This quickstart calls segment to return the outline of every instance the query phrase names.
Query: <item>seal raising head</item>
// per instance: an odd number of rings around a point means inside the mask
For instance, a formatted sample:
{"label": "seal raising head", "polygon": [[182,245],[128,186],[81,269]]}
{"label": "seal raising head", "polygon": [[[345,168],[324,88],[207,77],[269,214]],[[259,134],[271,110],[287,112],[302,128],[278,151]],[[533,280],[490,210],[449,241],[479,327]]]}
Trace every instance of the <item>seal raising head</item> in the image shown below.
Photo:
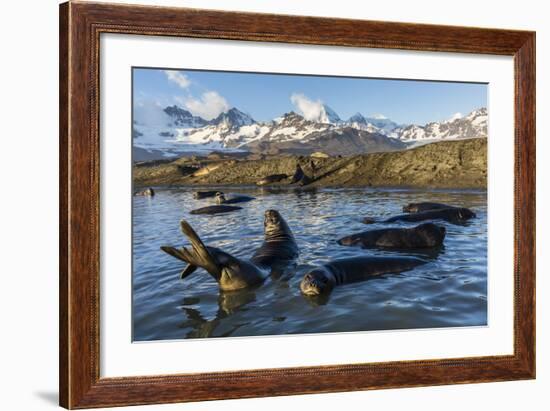
{"label": "seal raising head", "polygon": [[266,237],[270,238],[283,235],[289,237],[293,236],[291,231],[286,222],[277,210],[267,210],[264,215],[264,232]]}
{"label": "seal raising head", "polygon": [[285,220],[277,210],[267,210],[264,215],[264,240],[260,247],[255,252],[251,260],[259,266],[267,266],[273,268],[277,266],[286,265],[297,258],[299,254],[299,249],[292,232]]}
{"label": "seal raising head", "polygon": [[307,273],[303,278],[300,284],[300,289],[303,294],[307,296],[316,296],[328,293],[334,288],[335,284],[334,278],[331,273],[322,267],[313,270]]}
{"label": "seal raising head", "polygon": [[215,194],[216,202],[219,206],[220,205],[226,202],[226,200],[225,196],[223,192],[218,192]]}

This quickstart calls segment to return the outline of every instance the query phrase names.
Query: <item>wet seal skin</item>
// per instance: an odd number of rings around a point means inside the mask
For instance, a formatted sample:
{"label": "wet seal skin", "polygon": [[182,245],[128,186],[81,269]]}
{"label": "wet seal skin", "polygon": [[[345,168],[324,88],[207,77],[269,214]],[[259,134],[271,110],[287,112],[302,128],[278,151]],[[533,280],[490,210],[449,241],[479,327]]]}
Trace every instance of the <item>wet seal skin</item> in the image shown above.
{"label": "wet seal skin", "polygon": [[218,205],[227,204],[234,204],[252,201],[252,200],[256,200],[255,199],[254,197],[246,196],[235,196],[228,199],[226,197],[224,193],[222,192],[217,192],[215,196],[216,198],[216,202]]}
{"label": "wet seal skin", "polygon": [[260,266],[267,266],[273,268],[288,264],[294,260],[299,256],[299,249],[292,232],[285,220],[277,210],[267,210],[264,215],[264,240],[261,246],[255,252],[251,259],[251,261]]}
{"label": "wet seal skin", "polygon": [[336,286],[363,281],[378,277],[384,274],[393,274],[410,270],[420,265],[426,264],[427,261],[413,257],[371,257],[366,256],[341,259],[332,261],[322,266],[317,267],[305,274],[300,284],[300,289],[303,294],[307,296],[317,296],[329,294]]}
{"label": "wet seal skin", "polygon": [[457,207],[441,203],[427,202],[421,202],[419,203],[410,203],[407,205],[403,206],[403,212],[408,213],[415,213],[433,210],[436,210],[450,208],[455,208]]}
{"label": "wet seal skin", "polygon": [[139,191],[134,194],[136,196],[144,196],[153,197],[155,194],[155,190],[154,192],[153,188],[149,187],[149,188]]}
{"label": "wet seal skin", "polygon": [[198,214],[209,215],[225,213],[241,210],[242,208],[237,206],[221,205],[215,205],[211,206],[208,206],[197,209],[190,211],[190,214]]}
{"label": "wet seal skin", "polygon": [[416,222],[430,220],[443,220],[453,224],[462,224],[471,219],[476,217],[476,214],[472,211],[466,208],[445,208],[447,209],[434,210],[415,213],[398,215],[382,221],[378,221],[370,217],[366,217],[362,220],[364,224],[401,222]]}
{"label": "wet seal skin", "polygon": [[264,218],[264,240],[262,244],[255,252],[250,260],[237,258],[217,248],[206,246],[187,221],[182,220],[180,226],[183,233],[189,240],[192,247],[191,251],[184,247],[180,249],[170,246],[161,246],[162,250],[168,254],[189,264],[181,273],[180,278],[184,279],[200,267],[207,271],[218,283],[221,290],[232,291],[254,286],[262,283],[274,269],[280,269],[292,263],[299,255],[299,250],[293,235],[288,225],[277,210],[266,210]]}
{"label": "wet seal skin", "polygon": [[193,198],[198,199],[202,199],[206,198],[215,197],[216,195],[219,191],[197,191],[193,193]]}
{"label": "wet seal skin", "polygon": [[273,174],[275,175],[270,175],[263,178],[255,183],[259,186],[269,185],[270,184],[277,183],[288,178],[289,177],[285,174]]}
{"label": "wet seal skin", "polygon": [[364,248],[378,248],[400,250],[405,250],[429,248],[440,247],[443,243],[445,237],[446,231],[445,227],[430,223],[425,223],[411,228],[389,228],[366,231],[344,237],[338,240],[338,244],[345,246],[356,246]]}
{"label": "wet seal skin", "polygon": [[191,274],[199,267],[207,271],[218,283],[221,290],[228,291],[232,291],[241,289],[262,283],[266,279],[269,274],[269,270],[263,269],[249,261],[237,258],[215,247],[207,247],[186,220],[182,220],[180,226],[183,233],[189,240],[192,248],[188,249],[184,247],[180,249],[170,246],[161,246],[161,249],[168,254],[178,259],[187,263],[188,265],[181,273],[180,278],[185,278]]}

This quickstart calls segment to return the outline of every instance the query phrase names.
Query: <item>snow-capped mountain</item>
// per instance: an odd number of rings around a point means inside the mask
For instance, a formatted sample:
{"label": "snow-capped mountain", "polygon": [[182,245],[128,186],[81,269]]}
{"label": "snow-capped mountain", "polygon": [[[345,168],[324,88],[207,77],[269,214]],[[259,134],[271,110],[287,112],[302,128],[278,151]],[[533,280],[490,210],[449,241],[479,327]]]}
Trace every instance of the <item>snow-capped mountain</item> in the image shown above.
{"label": "snow-capped mountain", "polygon": [[318,151],[325,151],[334,154],[348,154],[360,152],[391,151],[405,148],[405,144],[379,133],[372,133],[358,128],[354,128],[340,121],[335,124],[310,121],[295,112],[290,112],[278,118],[268,125],[263,125],[270,130],[262,135],[244,142],[241,146],[251,151],[267,153],[288,152],[306,154]]}
{"label": "snow-capped mountain", "polygon": [[188,111],[180,108],[175,105],[166,107],[163,111],[172,121],[171,125],[172,127],[187,128],[195,128],[202,127],[208,124],[208,122],[202,118],[198,116],[194,116]]}
{"label": "snow-capped mountain", "polygon": [[457,139],[483,137],[487,137],[488,114],[486,108],[481,108],[473,111],[464,117],[455,115],[448,120],[441,122],[430,122],[424,126],[414,125],[399,128],[393,131],[399,136],[400,140],[407,142],[411,141],[416,142],[420,142],[428,140]]}
{"label": "snow-capped mountain", "polygon": [[256,123],[252,117],[247,114],[242,112],[236,108],[231,108],[231,109],[218,115],[219,116],[212,120],[207,124],[218,126],[223,125],[226,127],[232,128],[244,126],[249,125]]}
{"label": "snow-capped mountain", "polygon": [[320,118],[318,122],[322,123],[326,123],[335,124],[339,123],[342,121],[341,119],[335,111],[328,106],[327,105],[323,105],[322,107],[321,114]]}
{"label": "snow-capped mountain", "polygon": [[187,152],[201,152],[206,153],[216,150],[235,151],[307,153],[317,151],[325,151],[331,154],[348,154],[360,152],[388,151],[404,149],[414,143],[430,142],[445,139],[487,137],[487,110],[483,108],[473,111],[464,117],[455,115],[451,119],[441,122],[431,122],[423,126],[417,125],[400,125],[381,115],[367,117],[357,113],[344,122],[334,110],[324,104],[314,115],[303,116],[294,112],[289,112],[269,122],[257,122],[249,115],[234,107],[211,120],[204,119],[176,106],[170,106],[163,109],[162,116],[154,116],[156,124],[146,124],[138,118],[134,121],[133,130],[134,147],[146,152],[171,156]]}
{"label": "snow-capped mountain", "polygon": [[380,132],[389,136],[391,132],[399,127],[398,124],[382,115],[377,115],[370,117],[365,117],[360,113],[358,112],[352,116],[348,119],[347,123],[353,126],[353,127],[368,130],[373,130],[373,132]]}

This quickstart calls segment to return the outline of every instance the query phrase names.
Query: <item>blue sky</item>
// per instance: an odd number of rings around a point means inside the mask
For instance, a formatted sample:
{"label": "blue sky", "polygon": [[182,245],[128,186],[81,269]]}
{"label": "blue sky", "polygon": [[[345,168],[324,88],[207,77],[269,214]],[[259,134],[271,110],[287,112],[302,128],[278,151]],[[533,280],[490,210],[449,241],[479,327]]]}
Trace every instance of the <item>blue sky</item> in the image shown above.
{"label": "blue sky", "polygon": [[295,95],[313,104],[321,102],[331,107],[344,120],[359,111],[366,116],[380,114],[399,123],[424,124],[428,122],[445,120],[458,113],[465,115],[477,108],[487,106],[487,84],[463,83],[335,77],[202,71],[135,68],[133,73],[134,103],[152,103],[163,106],[175,104],[205,118],[212,118],[228,108],[236,107],[259,121],[267,121],[290,111],[300,112],[300,108],[293,104],[290,96]]}

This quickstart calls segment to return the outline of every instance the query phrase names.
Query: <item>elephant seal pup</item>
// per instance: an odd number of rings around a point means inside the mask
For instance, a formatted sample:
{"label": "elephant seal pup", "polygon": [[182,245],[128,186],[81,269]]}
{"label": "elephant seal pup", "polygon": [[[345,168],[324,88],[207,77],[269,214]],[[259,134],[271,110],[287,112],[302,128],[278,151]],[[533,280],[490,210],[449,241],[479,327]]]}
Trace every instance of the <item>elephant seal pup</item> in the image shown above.
{"label": "elephant seal pup", "polygon": [[134,195],[137,196],[146,196],[151,197],[155,195],[155,191],[151,188],[150,187],[146,189],[135,193]]}
{"label": "elephant seal pup", "polygon": [[216,193],[216,202],[218,205],[225,204],[234,204],[252,201],[252,200],[256,199],[254,197],[244,196],[237,196],[227,199],[226,198],[224,193],[220,192]]}
{"label": "elephant seal pup", "polygon": [[193,198],[198,199],[202,199],[206,198],[215,197],[216,195],[219,191],[197,191],[193,193]]}
{"label": "elephant seal pup", "polygon": [[249,261],[239,259],[217,248],[204,246],[204,244],[192,227],[185,220],[181,220],[180,226],[183,233],[190,241],[192,248],[191,250],[184,248],[179,249],[169,246],[161,246],[161,249],[168,254],[188,264],[181,274],[182,279],[194,272],[199,267],[204,269],[218,282],[220,290],[227,291],[232,291],[242,289],[262,283],[266,279],[269,274],[269,270],[261,268]]}
{"label": "elephant seal pup", "polygon": [[305,274],[300,284],[300,289],[303,294],[307,296],[314,296],[325,295],[331,292],[334,287],[344,284],[352,283],[367,280],[385,274],[394,273],[398,273],[409,270],[426,263],[424,260],[412,257],[354,257],[336,260],[316,268]]}
{"label": "elephant seal pup", "polygon": [[456,207],[441,203],[425,202],[421,202],[419,203],[410,203],[403,207],[403,212],[408,213],[415,213],[433,210],[445,209],[448,208],[456,208]]}
{"label": "elephant seal pup", "polygon": [[225,205],[214,205],[212,206],[208,206],[197,209],[190,211],[190,214],[205,214],[209,215],[225,213],[235,211],[237,211],[242,209],[241,207]]}
{"label": "elephant seal pup", "polygon": [[446,231],[445,227],[436,225],[432,223],[424,223],[412,228],[390,228],[367,231],[344,237],[338,240],[338,244],[346,246],[359,246],[363,248],[379,248],[403,250],[410,249],[432,248],[441,246],[445,237]]}
{"label": "elephant seal pup", "polygon": [[299,163],[298,165],[297,163],[295,172],[291,179],[289,184],[297,184],[302,186],[310,184],[313,180],[307,176],[304,172]]}
{"label": "elephant seal pup", "polygon": [[363,223],[370,224],[378,222],[383,223],[390,223],[402,221],[407,222],[416,222],[428,220],[443,220],[455,224],[461,224],[472,218],[476,217],[476,214],[472,211],[466,208],[446,208],[448,209],[433,210],[409,214],[404,214],[395,216],[382,221],[377,221],[369,217],[363,218]]}
{"label": "elephant seal pup", "polygon": [[277,210],[267,210],[264,215],[264,240],[261,246],[255,252],[251,260],[254,263],[259,266],[273,268],[288,264],[299,256],[299,250],[292,232],[284,219]]}
{"label": "elephant seal pup", "polygon": [[275,175],[270,175],[263,178],[256,183],[259,186],[263,186],[279,182],[289,177],[285,174],[273,174]]}

